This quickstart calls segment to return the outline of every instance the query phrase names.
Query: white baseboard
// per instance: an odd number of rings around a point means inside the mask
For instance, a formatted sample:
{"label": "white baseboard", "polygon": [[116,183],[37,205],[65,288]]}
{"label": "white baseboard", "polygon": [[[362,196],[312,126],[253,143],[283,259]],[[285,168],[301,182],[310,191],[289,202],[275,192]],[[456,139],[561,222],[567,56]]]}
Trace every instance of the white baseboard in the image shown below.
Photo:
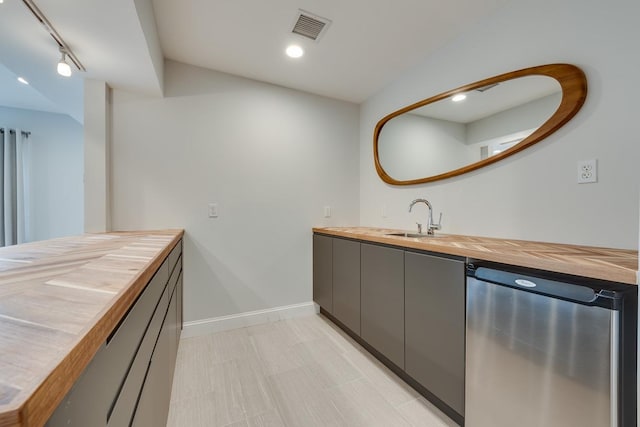
{"label": "white baseboard", "polygon": [[183,338],[198,336],[260,324],[262,324],[297,317],[311,315],[319,312],[317,305],[312,302],[304,303],[261,310],[213,318],[184,322],[183,329],[181,336]]}

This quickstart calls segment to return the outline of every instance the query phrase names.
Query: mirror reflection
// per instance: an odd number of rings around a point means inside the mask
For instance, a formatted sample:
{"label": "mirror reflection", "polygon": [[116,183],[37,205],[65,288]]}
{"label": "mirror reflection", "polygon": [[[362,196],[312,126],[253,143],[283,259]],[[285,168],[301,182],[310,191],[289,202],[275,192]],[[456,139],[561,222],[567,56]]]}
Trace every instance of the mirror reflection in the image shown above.
{"label": "mirror reflection", "polygon": [[558,81],[548,76],[532,75],[495,83],[456,94],[433,103],[411,110],[388,121],[381,130],[378,141],[378,153],[381,166],[394,179],[404,181],[440,174],[477,162],[505,151],[528,137],[550,118],[559,107],[562,97],[562,89]]}
{"label": "mirror reflection", "polygon": [[587,91],[587,84],[584,72],[574,65],[561,63],[537,66],[505,73],[447,91],[402,108],[382,118],[374,128],[374,160],[376,171],[384,182],[395,185],[408,185],[425,183],[454,177],[480,168],[508,157],[542,140],[556,131],[575,116],[585,102]]}

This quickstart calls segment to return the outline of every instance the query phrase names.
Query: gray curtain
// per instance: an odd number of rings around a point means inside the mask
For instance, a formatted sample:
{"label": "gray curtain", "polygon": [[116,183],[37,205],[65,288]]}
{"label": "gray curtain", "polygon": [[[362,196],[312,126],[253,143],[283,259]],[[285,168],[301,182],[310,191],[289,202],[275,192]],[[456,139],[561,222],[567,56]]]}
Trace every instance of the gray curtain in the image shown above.
{"label": "gray curtain", "polygon": [[0,198],[0,246],[14,245],[25,241],[25,205],[23,151],[23,143],[28,134],[19,130],[6,128],[0,128],[0,190],[2,194]]}

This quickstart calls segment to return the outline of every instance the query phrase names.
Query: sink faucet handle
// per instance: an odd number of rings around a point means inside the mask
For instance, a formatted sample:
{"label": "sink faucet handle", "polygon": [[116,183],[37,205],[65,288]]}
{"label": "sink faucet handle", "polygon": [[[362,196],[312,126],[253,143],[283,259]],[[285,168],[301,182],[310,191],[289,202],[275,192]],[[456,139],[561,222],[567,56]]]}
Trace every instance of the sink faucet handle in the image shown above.
{"label": "sink faucet handle", "polygon": [[422,224],[417,222],[416,222],[418,229],[418,233],[421,234],[422,234]]}
{"label": "sink faucet handle", "polygon": [[440,212],[440,218],[438,218],[438,222],[436,225],[433,221],[433,219],[430,219],[429,222],[429,234],[433,234],[433,230],[440,230],[442,227],[442,212]]}

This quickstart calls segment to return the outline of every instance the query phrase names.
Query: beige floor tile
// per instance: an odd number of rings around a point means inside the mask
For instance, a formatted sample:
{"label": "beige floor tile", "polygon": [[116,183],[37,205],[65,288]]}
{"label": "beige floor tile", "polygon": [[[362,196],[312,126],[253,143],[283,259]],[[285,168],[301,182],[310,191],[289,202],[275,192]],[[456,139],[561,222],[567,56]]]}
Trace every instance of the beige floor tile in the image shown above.
{"label": "beige floor tile", "polygon": [[258,357],[264,374],[271,375],[293,369],[302,366],[304,362],[293,347],[299,342],[291,329],[282,322],[276,322],[271,330],[260,329],[258,333],[249,333],[249,338]]}
{"label": "beige floor tile", "polygon": [[372,385],[365,379],[358,379],[358,380],[336,387],[329,389],[330,398],[349,426],[358,427],[386,427],[390,426],[397,427],[410,427],[410,425]]}
{"label": "beige floor tile", "polygon": [[248,427],[286,427],[280,416],[278,412],[275,409],[271,411],[257,416],[248,418],[247,421]]}
{"label": "beige floor tile", "polygon": [[208,392],[192,398],[172,402],[169,414],[168,427],[203,427],[224,426],[233,422],[242,421],[244,417],[241,412],[236,420],[229,417],[229,412],[225,410],[223,402],[227,399],[218,392]]}
{"label": "beige floor tile", "polygon": [[252,417],[242,421],[230,424],[223,427],[286,427],[276,410],[274,410],[267,413]]}
{"label": "beige floor tile", "polygon": [[325,317],[321,315],[317,316],[321,319],[326,327],[325,330],[326,334],[341,348],[343,352],[360,351],[367,351],[345,332]]}
{"label": "beige floor tile", "polygon": [[305,368],[302,367],[273,375],[268,378],[278,410],[286,426],[303,426],[307,427],[320,426],[347,426],[329,397],[325,389],[316,384]]}
{"label": "beige floor tile", "polygon": [[316,315],[222,332],[208,336],[188,338],[180,341],[168,423],[169,427],[291,427],[336,426],[408,426],[451,427],[456,425],[323,316]]}
{"label": "beige floor tile", "polygon": [[263,374],[259,362],[255,356],[251,356],[244,358],[235,360],[234,363],[238,373],[243,401],[243,407],[245,416],[249,418],[268,412],[275,409],[275,404],[272,399],[270,390],[265,376]]}
{"label": "beige floor tile", "polygon": [[346,383],[362,377],[362,373],[345,357],[338,347],[329,337],[325,336],[321,338],[309,341],[300,343],[295,346],[296,351],[316,383],[322,387],[330,387]]}
{"label": "beige floor tile", "polygon": [[233,422],[239,421],[245,418],[243,403],[245,402],[240,379],[241,375],[236,362],[234,360],[216,364],[211,367],[209,374],[214,393],[211,403],[215,406],[216,410],[217,419],[226,421],[227,424]]}
{"label": "beige floor tile", "polygon": [[419,394],[385,366],[363,349],[362,352],[356,351],[346,353],[345,356],[369,381],[384,397],[393,407],[419,398]]}
{"label": "beige floor tile", "polygon": [[325,338],[329,335],[327,333],[328,331],[326,325],[327,320],[322,316],[305,316],[285,320],[284,322],[289,326],[296,336],[299,341],[302,342]]}
{"label": "beige floor tile", "polygon": [[424,398],[422,397],[398,406],[397,411],[401,413],[404,418],[410,422],[413,427],[458,427],[457,424]]}
{"label": "beige floor tile", "polygon": [[340,355],[344,353],[341,348],[330,338],[326,335],[315,339],[297,343],[293,348],[304,363],[322,361],[326,359]]}
{"label": "beige floor tile", "polygon": [[221,332],[211,335],[208,343],[211,347],[212,351],[212,359],[213,363],[217,363],[245,357],[251,352],[253,352],[253,347],[250,341],[246,328],[242,328],[234,330]]}
{"label": "beige floor tile", "polygon": [[213,390],[213,386],[209,380],[209,372],[212,365],[211,354],[206,339],[195,340],[191,338],[180,342],[174,375],[171,398],[172,401],[189,399]]}

